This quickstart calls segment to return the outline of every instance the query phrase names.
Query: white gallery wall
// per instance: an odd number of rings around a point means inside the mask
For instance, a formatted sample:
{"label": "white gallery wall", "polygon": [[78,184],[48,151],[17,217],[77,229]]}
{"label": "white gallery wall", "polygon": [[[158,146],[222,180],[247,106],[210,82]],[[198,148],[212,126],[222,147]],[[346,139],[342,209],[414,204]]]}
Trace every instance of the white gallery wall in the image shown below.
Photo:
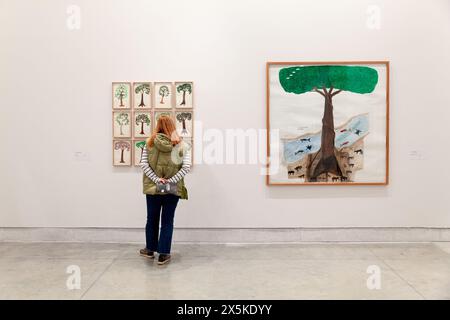
{"label": "white gallery wall", "polygon": [[[176,220],[176,227],[344,227],[413,226],[450,227],[450,0],[421,1],[401,0],[392,1],[330,0],[309,1],[269,0],[120,1],[102,0],[68,1],[46,0],[0,0],[0,133],[2,140],[0,163],[0,227],[142,227],[145,222],[145,199],[141,190],[141,173],[139,168],[113,168],[111,164],[111,81],[164,81],[193,80],[195,90],[195,119],[202,124],[204,133],[209,129],[264,129],[266,119],[265,80],[265,62],[273,61],[389,60],[391,64],[390,101],[390,180],[389,186],[266,186],[261,164],[234,164],[197,163],[186,180],[191,198],[180,203]],[[80,29],[75,28],[78,8],[80,12]],[[195,145],[201,145],[201,132],[197,132]],[[261,139],[261,153],[265,154],[265,139]],[[202,157],[197,147],[196,161]]]}

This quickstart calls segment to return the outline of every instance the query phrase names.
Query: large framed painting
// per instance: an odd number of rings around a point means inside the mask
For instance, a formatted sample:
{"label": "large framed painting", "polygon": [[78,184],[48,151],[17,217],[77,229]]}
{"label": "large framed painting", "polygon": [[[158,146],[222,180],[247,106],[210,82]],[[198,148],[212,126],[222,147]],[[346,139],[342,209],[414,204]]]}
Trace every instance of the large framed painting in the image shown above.
{"label": "large framed painting", "polygon": [[266,67],[267,77],[267,150],[268,161],[266,181],[268,185],[387,185],[389,174],[389,61],[365,61],[363,62],[268,62]]}

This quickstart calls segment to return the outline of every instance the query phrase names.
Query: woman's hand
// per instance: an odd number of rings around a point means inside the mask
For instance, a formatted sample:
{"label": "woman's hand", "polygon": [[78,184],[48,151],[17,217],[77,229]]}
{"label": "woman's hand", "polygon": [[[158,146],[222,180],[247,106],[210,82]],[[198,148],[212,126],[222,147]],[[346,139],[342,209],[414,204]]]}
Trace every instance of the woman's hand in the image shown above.
{"label": "woman's hand", "polygon": [[168,183],[168,180],[163,178],[159,178],[158,182],[164,184]]}

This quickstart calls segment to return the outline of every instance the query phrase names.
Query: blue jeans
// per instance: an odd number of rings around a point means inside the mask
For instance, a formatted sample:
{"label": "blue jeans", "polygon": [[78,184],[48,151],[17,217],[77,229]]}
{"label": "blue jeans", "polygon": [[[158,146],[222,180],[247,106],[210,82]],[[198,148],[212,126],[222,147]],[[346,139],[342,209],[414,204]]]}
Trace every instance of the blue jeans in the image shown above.
{"label": "blue jeans", "polygon": [[[147,211],[146,236],[146,246],[147,250],[165,254],[170,254],[173,230],[173,224],[176,206],[179,200],[179,196],[168,194],[166,195],[146,195]],[[158,240],[160,218],[161,216],[161,227],[159,239]]]}

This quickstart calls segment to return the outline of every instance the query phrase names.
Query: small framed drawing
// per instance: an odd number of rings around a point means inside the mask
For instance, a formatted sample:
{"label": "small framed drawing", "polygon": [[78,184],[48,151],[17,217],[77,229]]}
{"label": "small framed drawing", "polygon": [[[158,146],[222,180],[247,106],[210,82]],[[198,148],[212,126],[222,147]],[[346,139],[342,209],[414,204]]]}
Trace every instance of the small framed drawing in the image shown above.
{"label": "small framed drawing", "polygon": [[157,122],[160,117],[161,116],[165,115],[166,116],[172,117],[173,119],[173,113],[170,111],[155,111],[154,116],[155,114],[155,119],[154,117],[155,123],[154,121],[155,127]]}
{"label": "small framed drawing", "polygon": [[135,110],[133,119],[134,127],[134,137],[137,138],[149,137],[151,133],[151,112],[140,112],[136,111]]}
{"label": "small framed drawing", "polygon": [[175,113],[175,117],[177,133],[182,137],[192,137],[192,132],[193,112],[191,111],[179,111]]}
{"label": "small framed drawing", "polygon": [[112,105],[113,109],[130,109],[131,105],[130,100],[131,100],[130,93],[131,84],[128,82],[113,82],[112,85]]}
{"label": "small framed drawing", "polygon": [[113,112],[113,137],[116,138],[130,138],[131,136],[131,112],[123,111],[117,111]]}
{"label": "small framed drawing", "polygon": [[133,141],[134,155],[134,165],[139,167],[143,152],[143,151],[146,145],[146,140],[135,140]]}
{"label": "small framed drawing", "polygon": [[152,87],[151,82],[134,82],[133,85],[133,107],[135,110],[140,109],[150,109],[151,107],[151,103]]}
{"label": "small framed drawing", "polygon": [[155,105],[154,103],[155,108],[172,108],[173,94],[173,87],[172,83],[168,82],[155,82],[154,89],[154,97]]}
{"label": "small framed drawing", "polygon": [[131,153],[132,155],[131,141],[129,140],[113,140],[113,165],[116,166],[131,166]]}
{"label": "small framed drawing", "polygon": [[175,82],[176,107],[179,108],[192,108],[193,106],[193,83],[191,82]]}

